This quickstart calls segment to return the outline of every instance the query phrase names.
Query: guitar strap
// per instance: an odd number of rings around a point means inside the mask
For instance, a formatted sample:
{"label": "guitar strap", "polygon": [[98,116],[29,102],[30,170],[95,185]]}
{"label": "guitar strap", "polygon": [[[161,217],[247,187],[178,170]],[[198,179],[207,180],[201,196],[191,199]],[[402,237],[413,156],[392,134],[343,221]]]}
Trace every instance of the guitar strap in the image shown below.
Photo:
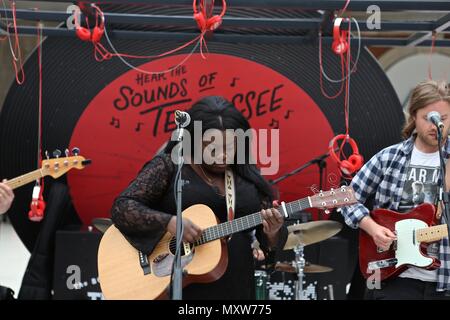
{"label": "guitar strap", "polygon": [[[439,223],[441,220],[443,209],[443,202],[439,200],[436,206],[436,211],[435,215],[436,223]],[[446,176],[442,179],[450,180],[449,173],[448,167],[446,171]],[[444,159],[447,167],[448,160],[449,159]],[[450,186],[447,185],[447,188],[449,188]]]}
{"label": "guitar strap", "polygon": [[[233,173],[231,169],[227,169],[225,173],[225,192],[226,196],[227,212],[227,220],[231,222],[234,218],[235,214],[235,190],[234,177]],[[231,234],[228,239],[228,242],[231,238]]]}

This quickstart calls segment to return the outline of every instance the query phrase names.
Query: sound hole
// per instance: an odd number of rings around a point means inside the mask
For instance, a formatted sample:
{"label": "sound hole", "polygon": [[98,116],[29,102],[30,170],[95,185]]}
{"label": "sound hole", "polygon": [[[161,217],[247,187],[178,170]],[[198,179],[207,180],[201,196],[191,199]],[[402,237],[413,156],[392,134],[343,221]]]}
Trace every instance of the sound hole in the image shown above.
{"label": "sound hole", "polygon": [[[184,256],[189,255],[193,252],[194,246],[193,244],[184,242],[181,245],[181,256]],[[172,238],[171,239],[169,245],[169,250],[172,255],[175,255],[176,249],[176,238],[174,237]]]}

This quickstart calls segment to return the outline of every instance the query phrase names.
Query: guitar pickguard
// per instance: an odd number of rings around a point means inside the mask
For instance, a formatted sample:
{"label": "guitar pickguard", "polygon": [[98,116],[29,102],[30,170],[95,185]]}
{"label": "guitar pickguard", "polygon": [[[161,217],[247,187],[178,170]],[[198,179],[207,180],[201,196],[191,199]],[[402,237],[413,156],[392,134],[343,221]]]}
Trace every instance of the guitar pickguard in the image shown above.
{"label": "guitar pickguard", "polygon": [[[169,276],[171,273],[173,263],[174,259],[174,255],[167,253],[156,256],[152,262],[152,266],[153,274],[158,277],[162,277]],[[191,251],[190,254],[181,257],[181,263],[182,269],[191,262],[194,256],[194,251]]]}

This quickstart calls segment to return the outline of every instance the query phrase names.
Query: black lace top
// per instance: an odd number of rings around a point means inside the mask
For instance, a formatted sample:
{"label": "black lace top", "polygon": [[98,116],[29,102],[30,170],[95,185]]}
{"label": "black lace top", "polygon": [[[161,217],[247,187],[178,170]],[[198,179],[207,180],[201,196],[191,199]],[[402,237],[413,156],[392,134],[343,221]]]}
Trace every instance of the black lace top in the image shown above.
{"label": "black lace top", "polygon": [[[167,232],[166,228],[172,215],[176,215],[176,205],[174,195],[175,168],[169,155],[165,154],[158,156],[146,163],[137,176],[115,201],[112,210],[112,218],[115,225],[135,248],[149,255],[163,235]],[[192,284],[183,289],[183,299],[253,299],[254,293],[253,259],[251,248],[251,237],[248,231],[234,234],[228,243],[228,266],[224,275],[218,280],[212,283],[200,284]],[[211,208],[221,222],[227,221],[225,196],[219,194],[217,190],[201,179],[190,165],[184,165],[182,172],[183,179],[188,180],[188,184],[183,187],[182,206],[183,210],[194,204],[204,204]],[[267,203],[267,199],[262,198],[254,185],[245,179],[235,175],[235,218],[262,210],[262,203]],[[263,250],[268,251],[267,240],[262,231],[262,225],[256,228],[256,235]],[[285,243],[287,236],[287,229],[283,226],[278,245],[280,246]]]}

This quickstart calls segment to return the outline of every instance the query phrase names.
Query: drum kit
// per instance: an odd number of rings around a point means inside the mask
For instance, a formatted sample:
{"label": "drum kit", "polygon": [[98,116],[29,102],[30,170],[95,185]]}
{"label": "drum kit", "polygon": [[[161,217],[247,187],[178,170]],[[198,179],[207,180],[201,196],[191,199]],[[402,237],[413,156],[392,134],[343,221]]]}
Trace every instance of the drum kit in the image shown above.
{"label": "drum kit", "polygon": [[256,300],[267,300],[272,298],[269,295],[269,277],[267,272],[274,271],[286,272],[297,276],[295,283],[295,300],[308,300],[308,296],[311,296],[310,288],[304,289],[305,274],[322,273],[334,270],[329,267],[313,264],[306,261],[304,255],[304,248],[309,245],[314,244],[332,237],[338,233],[342,227],[340,223],[333,221],[313,221],[304,223],[288,226],[288,238],[283,250],[293,250],[295,257],[290,263],[286,262],[277,262],[275,265],[266,267],[266,270],[255,270],[255,278]]}

